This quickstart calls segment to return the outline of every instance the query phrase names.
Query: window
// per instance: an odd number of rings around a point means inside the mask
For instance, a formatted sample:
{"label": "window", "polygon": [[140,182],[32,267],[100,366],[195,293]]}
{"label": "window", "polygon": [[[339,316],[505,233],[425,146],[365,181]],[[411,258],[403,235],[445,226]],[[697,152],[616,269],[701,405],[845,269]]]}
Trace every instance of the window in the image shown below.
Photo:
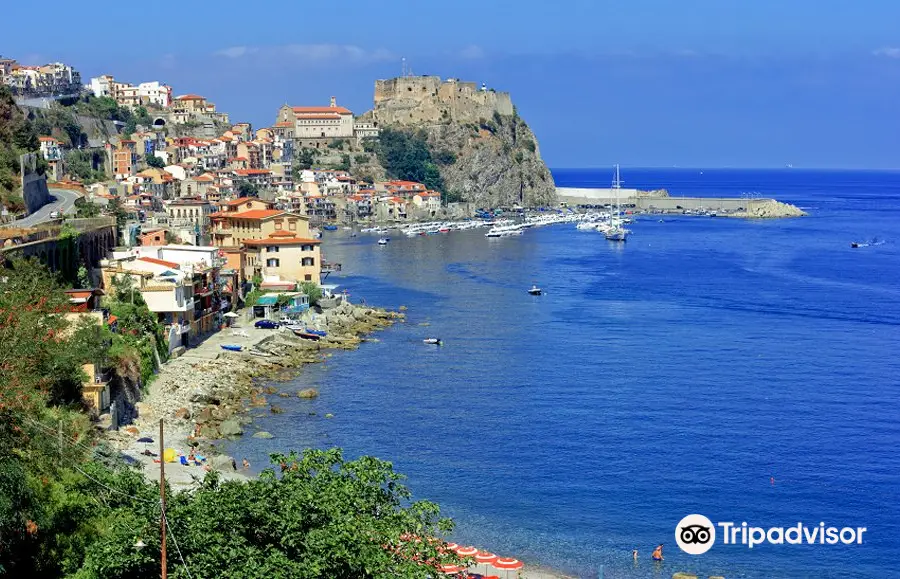
{"label": "window", "polygon": [[312,281],[312,275],[310,274],[305,274],[304,279],[306,281]]}
{"label": "window", "polygon": [[267,253],[270,253],[279,252],[279,247],[277,246],[267,246],[266,249]]}
{"label": "window", "polygon": [[301,251],[313,251],[313,246],[311,245],[304,245],[301,247]]}
{"label": "window", "polygon": [[306,258],[302,258],[301,263],[302,266],[314,266],[315,264],[315,259],[311,257],[304,257]]}
{"label": "window", "polygon": [[279,259],[275,258],[271,258],[266,261],[266,266],[269,267],[279,267],[280,262]]}
{"label": "window", "polygon": [[289,228],[291,231],[295,231],[296,229],[296,220],[294,219],[292,219],[288,221],[289,225]]}

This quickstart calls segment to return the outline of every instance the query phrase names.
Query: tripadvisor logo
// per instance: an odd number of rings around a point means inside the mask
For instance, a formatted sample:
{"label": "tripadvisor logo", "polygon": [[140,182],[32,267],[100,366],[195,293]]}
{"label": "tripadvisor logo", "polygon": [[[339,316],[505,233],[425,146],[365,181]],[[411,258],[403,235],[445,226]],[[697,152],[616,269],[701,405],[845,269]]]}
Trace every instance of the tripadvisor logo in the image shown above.
{"label": "tripadvisor logo", "polygon": [[840,543],[847,545],[863,543],[863,534],[867,531],[867,527],[826,527],[822,521],[818,525],[808,526],[801,522],[789,527],[772,527],[766,528],[750,526],[745,522],[738,525],[732,522],[720,522],[716,524],[703,515],[692,514],[685,517],[677,524],[675,532],[676,543],[685,552],[692,555],[699,555],[705,553],[712,547],[716,539],[716,526],[721,529],[721,543],[725,545],[744,545],[751,549],[760,544],[809,544],[834,545]]}
{"label": "tripadvisor logo", "polygon": [[711,521],[706,517],[699,514],[692,514],[685,517],[677,524],[675,535],[676,542],[681,550],[692,555],[699,555],[708,551],[714,545],[716,532],[715,527]]}

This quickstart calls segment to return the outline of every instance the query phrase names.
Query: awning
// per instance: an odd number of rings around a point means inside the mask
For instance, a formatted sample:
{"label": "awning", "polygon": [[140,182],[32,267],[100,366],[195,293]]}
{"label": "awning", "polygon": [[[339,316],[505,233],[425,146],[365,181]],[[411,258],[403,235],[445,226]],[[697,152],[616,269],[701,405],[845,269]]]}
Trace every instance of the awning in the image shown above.
{"label": "awning", "polygon": [[255,305],[264,306],[271,305],[275,305],[277,302],[277,296],[261,296],[257,301]]}

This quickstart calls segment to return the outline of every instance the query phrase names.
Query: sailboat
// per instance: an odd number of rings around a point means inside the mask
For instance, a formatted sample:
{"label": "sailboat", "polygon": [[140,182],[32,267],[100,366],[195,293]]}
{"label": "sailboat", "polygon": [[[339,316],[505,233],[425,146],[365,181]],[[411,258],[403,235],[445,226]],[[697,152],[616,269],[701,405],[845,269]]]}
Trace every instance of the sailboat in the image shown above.
{"label": "sailboat", "polygon": [[615,167],[615,176],[612,184],[616,194],[616,206],[615,221],[611,215],[609,225],[604,232],[605,239],[612,241],[626,241],[627,235],[631,232],[622,226],[621,220],[619,216],[620,212],[619,191],[621,190],[621,182],[618,163]]}

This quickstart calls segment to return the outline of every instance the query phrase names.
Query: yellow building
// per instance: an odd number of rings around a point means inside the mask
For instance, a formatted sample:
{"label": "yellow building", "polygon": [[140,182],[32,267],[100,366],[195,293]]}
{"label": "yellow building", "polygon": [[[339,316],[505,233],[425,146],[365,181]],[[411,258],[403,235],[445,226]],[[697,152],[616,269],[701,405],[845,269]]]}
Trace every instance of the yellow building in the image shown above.
{"label": "yellow building", "polygon": [[213,213],[210,217],[212,223],[211,232],[214,245],[218,247],[240,247],[246,240],[255,240],[266,239],[274,232],[283,230],[292,233],[301,238],[311,238],[308,217],[284,211],[259,207],[269,207],[266,203],[257,199],[247,200],[241,198],[236,210],[222,211]]}
{"label": "yellow building", "polygon": [[266,278],[277,277],[282,280],[302,282],[306,281],[320,285],[321,257],[320,247],[321,241],[307,237],[300,237],[295,232],[283,230],[274,231],[265,239],[244,240],[243,244],[246,249],[246,257],[245,276],[250,277],[258,274]]}

